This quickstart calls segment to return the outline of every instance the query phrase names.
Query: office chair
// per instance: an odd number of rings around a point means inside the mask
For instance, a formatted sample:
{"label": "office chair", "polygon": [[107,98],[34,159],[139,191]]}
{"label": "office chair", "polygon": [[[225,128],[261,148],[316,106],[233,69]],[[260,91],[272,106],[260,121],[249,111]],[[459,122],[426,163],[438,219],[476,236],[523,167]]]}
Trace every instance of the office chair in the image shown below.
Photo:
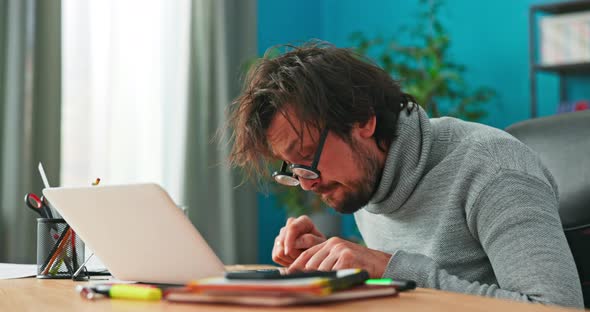
{"label": "office chair", "polygon": [[559,196],[559,213],[570,248],[574,257],[582,285],[585,306],[590,308],[590,110],[588,110],[523,121],[510,126],[505,130],[537,152],[543,162],[552,173],[558,186]]}

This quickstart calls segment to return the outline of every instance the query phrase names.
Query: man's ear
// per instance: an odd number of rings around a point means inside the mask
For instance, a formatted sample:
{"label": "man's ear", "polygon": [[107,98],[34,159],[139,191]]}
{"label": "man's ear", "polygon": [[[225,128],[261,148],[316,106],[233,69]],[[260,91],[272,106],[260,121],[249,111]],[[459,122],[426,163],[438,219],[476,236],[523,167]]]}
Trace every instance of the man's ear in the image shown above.
{"label": "man's ear", "polygon": [[363,123],[359,123],[355,124],[354,129],[361,138],[369,138],[373,137],[374,134],[376,129],[376,116],[372,115],[368,120]]}

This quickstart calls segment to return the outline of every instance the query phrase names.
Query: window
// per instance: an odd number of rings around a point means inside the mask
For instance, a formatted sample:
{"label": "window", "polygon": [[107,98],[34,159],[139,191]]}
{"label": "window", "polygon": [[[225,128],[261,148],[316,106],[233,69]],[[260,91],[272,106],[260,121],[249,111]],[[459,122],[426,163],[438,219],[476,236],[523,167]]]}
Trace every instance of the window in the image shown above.
{"label": "window", "polygon": [[99,176],[104,184],[117,184],[139,182],[156,182],[162,184],[178,204],[182,202],[182,186],[184,166],[189,34],[190,0],[90,0],[86,1],[64,0],[62,7],[62,99],[62,159],[61,166],[62,186],[88,186]]}

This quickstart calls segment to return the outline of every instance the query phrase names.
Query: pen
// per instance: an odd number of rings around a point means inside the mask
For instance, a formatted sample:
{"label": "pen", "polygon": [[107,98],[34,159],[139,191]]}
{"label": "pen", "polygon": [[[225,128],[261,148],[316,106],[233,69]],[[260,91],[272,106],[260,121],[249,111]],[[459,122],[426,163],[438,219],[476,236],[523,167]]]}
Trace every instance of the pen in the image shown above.
{"label": "pen", "polygon": [[380,279],[369,279],[365,281],[365,285],[377,285],[392,286],[398,290],[398,291],[402,291],[414,289],[416,288],[416,282],[411,280],[396,280],[389,278],[382,278]]}
{"label": "pen", "polygon": [[71,230],[69,226],[70,225],[66,225],[61,235],[49,254],[47,259],[44,264],[44,268],[41,275],[47,275],[51,267],[56,259],[62,252],[65,246],[65,244],[68,240],[71,234]]}
{"label": "pen", "polygon": [[96,298],[96,295],[100,295],[115,299],[151,300],[160,300],[162,297],[162,290],[154,286],[148,285],[124,284],[98,284],[100,285],[84,286],[79,285],[77,288],[78,293],[83,297],[90,300]]}
{"label": "pen", "polygon": [[58,260],[54,262],[52,268],[50,268],[49,273],[51,276],[58,274],[60,269],[62,265],[65,265],[68,272],[69,273],[75,272],[74,271],[69,262],[71,258],[66,255]]}

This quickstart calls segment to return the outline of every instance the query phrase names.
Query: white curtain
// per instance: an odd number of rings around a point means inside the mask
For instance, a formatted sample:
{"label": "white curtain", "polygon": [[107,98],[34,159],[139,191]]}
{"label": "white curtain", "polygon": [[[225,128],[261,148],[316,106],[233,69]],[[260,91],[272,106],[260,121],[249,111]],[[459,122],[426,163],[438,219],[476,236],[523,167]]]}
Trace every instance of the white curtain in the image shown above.
{"label": "white curtain", "polygon": [[97,177],[101,178],[101,184],[116,184],[138,182],[157,182],[164,186],[177,203],[183,204],[183,190],[185,146],[190,0],[63,0],[63,77],[62,142],[62,185],[90,185]]}
{"label": "white curtain", "polygon": [[242,181],[240,174],[226,166],[229,147],[224,137],[218,145],[213,139],[217,130],[225,125],[225,112],[232,99],[238,94],[240,87],[240,77],[244,74],[246,62],[253,60],[257,55],[256,0],[193,0],[192,4],[189,86],[189,96],[187,148],[186,166],[187,170],[185,189],[187,202],[191,209],[190,217],[201,233],[226,264],[257,262],[257,203],[254,188],[248,184],[237,187]]}
{"label": "white curtain", "polygon": [[60,0],[0,0],[0,238],[0,262],[34,263],[36,251],[36,221],[37,215],[26,207],[23,201],[25,193],[32,192],[39,194],[43,186],[37,170],[37,162],[43,162],[47,175],[55,181],[59,181],[60,130],[59,126],[61,98],[60,29]]}

